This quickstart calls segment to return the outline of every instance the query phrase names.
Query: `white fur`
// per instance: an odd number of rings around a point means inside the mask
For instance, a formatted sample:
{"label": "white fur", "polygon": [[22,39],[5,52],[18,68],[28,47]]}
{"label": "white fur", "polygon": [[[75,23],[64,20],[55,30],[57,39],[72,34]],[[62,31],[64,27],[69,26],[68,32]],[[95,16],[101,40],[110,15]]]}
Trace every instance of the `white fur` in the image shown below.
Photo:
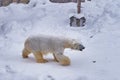
{"label": "white fur", "polygon": [[[30,53],[33,53],[38,63],[39,62],[43,63],[47,61],[43,58],[43,55],[49,53],[53,53],[53,55],[56,62],[57,60],[60,64],[64,65],[68,65],[70,64],[70,60],[67,56],[63,55],[64,51],[65,48],[78,49],[79,51],[79,44],[81,43],[76,42],[75,40],[62,37],[59,36],[59,37],[50,36],[46,35],[41,35],[37,36],[32,36],[28,38],[27,39],[25,42],[25,46],[23,50],[22,56],[24,57],[22,58],[27,58]],[[77,45],[75,44],[77,43]]]}
{"label": "white fur", "polygon": [[48,52],[56,53],[59,54],[63,54],[64,48],[66,47],[64,47],[66,43],[71,42],[70,40],[63,38],[59,37],[61,38],[57,37],[44,35],[39,35],[41,36],[32,36],[27,39],[27,40],[29,43],[29,49],[33,51],[38,51],[46,53],[45,52],[45,51]]}

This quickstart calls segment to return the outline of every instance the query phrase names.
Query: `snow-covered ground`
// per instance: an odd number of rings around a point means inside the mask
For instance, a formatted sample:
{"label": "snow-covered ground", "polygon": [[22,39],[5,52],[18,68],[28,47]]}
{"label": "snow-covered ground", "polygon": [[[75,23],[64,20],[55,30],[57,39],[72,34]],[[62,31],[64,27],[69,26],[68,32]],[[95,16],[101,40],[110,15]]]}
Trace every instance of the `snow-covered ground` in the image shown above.
{"label": "snow-covered ground", "polygon": [[[76,4],[74,3],[64,3],[66,4],[60,3],[51,3],[47,0],[31,0],[31,1],[28,5],[22,4],[16,4],[14,3],[6,7],[0,7],[0,80],[120,80],[120,69],[119,71],[120,65],[120,61],[119,63],[120,57],[120,22],[120,0],[93,0],[90,2],[86,2],[82,4],[82,12],[85,16],[87,20],[86,25],[85,27],[70,27],[69,24],[69,14],[76,12]],[[71,59],[71,65],[69,66],[62,66],[52,60],[53,58],[51,54],[45,56],[49,61],[50,62],[44,64],[36,63],[34,56],[31,54],[28,59],[23,59],[21,55],[22,53],[23,45],[26,38],[31,35],[37,35],[39,34],[44,34],[69,37],[76,39],[82,42],[86,48],[85,50],[81,52],[69,49],[66,49],[64,53],[66,55]]]}

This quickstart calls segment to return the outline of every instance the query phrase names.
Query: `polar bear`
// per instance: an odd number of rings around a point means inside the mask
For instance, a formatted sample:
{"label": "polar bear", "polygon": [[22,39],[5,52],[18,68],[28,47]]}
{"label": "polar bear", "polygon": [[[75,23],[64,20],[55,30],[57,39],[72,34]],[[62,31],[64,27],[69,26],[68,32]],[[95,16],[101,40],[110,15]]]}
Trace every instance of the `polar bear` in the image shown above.
{"label": "polar bear", "polygon": [[33,54],[35,57],[37,62],[39,63],[43,63],[47,62],[47,60],[43,58],[43,54],[44,55],[48,53],[52,53],[54,57],[54,60],[58,62],[62,65],[70,65],[70,59],[66,56],[63,54],[65,48],[69,48],[82,51],[82,50],[86,48],[80,43],[75,40],[71,39],[58,37],[45,35],[40,35],[38,36],[31,36],[27,38],[24,44],[24,48],[22,54],[23,58],[28,58],[28,56],[30,53],[34,53]]}

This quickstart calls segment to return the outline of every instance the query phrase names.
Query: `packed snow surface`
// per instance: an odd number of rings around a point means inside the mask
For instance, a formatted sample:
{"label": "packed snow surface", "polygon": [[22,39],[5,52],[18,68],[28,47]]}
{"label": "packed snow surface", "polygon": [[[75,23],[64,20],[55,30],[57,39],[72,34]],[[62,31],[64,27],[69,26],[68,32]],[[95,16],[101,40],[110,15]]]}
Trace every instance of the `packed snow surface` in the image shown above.
{"label": "packed snow surface", "polygon": [[[52,3],[47,0],[31,0],[29,4],[19,4],[13,3],[6,7],[0,7],[0,80],[120,80],[120,69],[119,71],[120,65],[120,11],[120,0],[97,0],[87,1],[84,3],[82,3],[82,13],[85,17],[87,22],[85,26],[83,27],[74,27],[76,26],[70,27],[69,24],[69,15],[72,14],[76,13],[77,5],[76,3]],[[58,63],[53,61],[53,57],[51,54],[47,55],[45,55],[45,58],[49,60],[49,61],[50,62],[41,64],[42,63],[36,63],[34,56],[30,53],[29,58],[25,59],[22,58],[21,53],[22,55],[22,50],[24,46],[24,42],[27,37],[31,35],[39,35],[37,34],[41,34],[69,37],[75,39],[83,43],[83,44],[86,48],[82,52],[69,49],[66,49],[64,53],[67,56],[71,59],[71,65],[69,66],[62,66]]]}

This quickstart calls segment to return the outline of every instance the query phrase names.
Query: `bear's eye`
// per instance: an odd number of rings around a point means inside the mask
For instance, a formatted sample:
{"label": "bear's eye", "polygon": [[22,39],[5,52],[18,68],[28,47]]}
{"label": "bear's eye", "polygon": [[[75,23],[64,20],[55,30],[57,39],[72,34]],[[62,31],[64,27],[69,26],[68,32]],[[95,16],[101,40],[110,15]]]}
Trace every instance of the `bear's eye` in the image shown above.
{"label": "bear's eye", "polygon": [[74,44],[75,49],[79,49],[79,48],[78,44]]}

